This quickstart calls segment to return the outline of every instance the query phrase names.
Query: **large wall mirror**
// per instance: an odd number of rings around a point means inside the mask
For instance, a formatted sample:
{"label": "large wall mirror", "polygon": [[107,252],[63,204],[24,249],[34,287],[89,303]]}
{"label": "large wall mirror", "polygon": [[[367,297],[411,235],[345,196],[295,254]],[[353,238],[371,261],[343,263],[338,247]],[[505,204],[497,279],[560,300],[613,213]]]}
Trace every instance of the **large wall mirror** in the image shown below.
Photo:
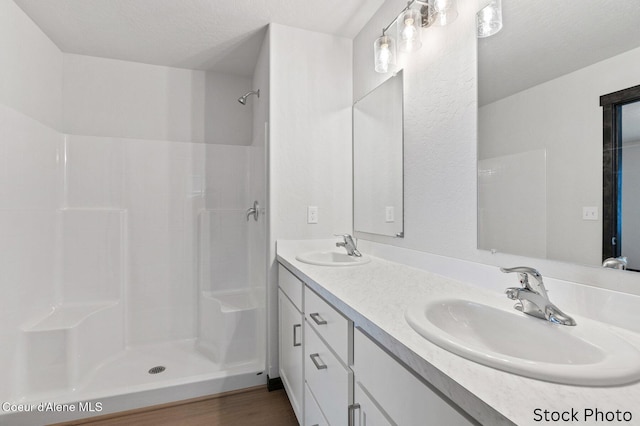
{"label": "large wall mirror", "polygon": [[[640,3],[636,0],[600,0],[523,2],[518,0],[503,0],[504,29],[495,36],[478,40],[479,64],[478,165],[478,247],[482,249],[601,267],[607,244],[619,244],[621,256],[628,256],[629,269],[640,269],[640,225],[632,225],[640,216],[640,131],[640,104],[629,103],[621,109],[615,136],[620,142],[614,153],[603,151],[604,120],[601,97],[640,85]],[[605,231],[607,206],[602,203],[613,190],[620,190],[615,199],[620,205],[617,214],[623,226],[618,240]],[[615,171],[620,179],[602,178],[607,155],[620,159],[620,167]]]}
{"label": "large wall mirror", "polygon": [[353,207],[354,231],[387,236],[404,237],[403,208],[403,73],[400,71],[353,104]]}

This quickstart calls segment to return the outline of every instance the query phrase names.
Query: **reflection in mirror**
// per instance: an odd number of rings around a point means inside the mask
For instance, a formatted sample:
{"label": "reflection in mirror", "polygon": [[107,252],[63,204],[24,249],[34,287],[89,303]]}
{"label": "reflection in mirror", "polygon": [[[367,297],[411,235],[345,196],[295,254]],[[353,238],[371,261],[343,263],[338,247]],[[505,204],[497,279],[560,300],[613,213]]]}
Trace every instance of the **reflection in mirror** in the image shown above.
{"label": "reflection in mirror", "polygon": [[[640,85],[640,3],[636,0],[586,0],[578,2],[554,2],[547,7],[540,7],[540,3],[503,0],[503,16],[509,26],[493,37],[479,40],[478,185],[478,248],[600,267],[604,259],[603,214],[603,199],[611,188],[603,183],[603,109],[600,105],[600,96]],[[627,207],[640,200],[630,193],[620,198]],[[632,250],[640,251],[640,244],[623,235],[621,240],[633,245]],[[632,149],[622,150],[623,162]]]}
{"label": "reflection in mirror", "polygon": [[640,201],[640,155],[638,148],[640,141],[640,85],[635,87],[605,95],[600,98],[600,104],[603,109],[603,219],[603,237],[602,246],[603,266],[640,271],[640,234],[638,230],[640,223],[639,207]]}
{"label": "reflection in mirror", "polygon": [[403,224],[403,75],[401,70],[354,104],[353,109],[353,171],[354,231],[388,236],[403,237]]}
{"label": "reflection in mirror", "polygon": [[627,268],[639,271],[640,267],[640,100],[632,103],[626,104],[621,107],[621,126],[620,133],[623,146],[621,183],[622,192],[621,197],[622,217],[620,246],[621,250],[619,255],[627,258]]}

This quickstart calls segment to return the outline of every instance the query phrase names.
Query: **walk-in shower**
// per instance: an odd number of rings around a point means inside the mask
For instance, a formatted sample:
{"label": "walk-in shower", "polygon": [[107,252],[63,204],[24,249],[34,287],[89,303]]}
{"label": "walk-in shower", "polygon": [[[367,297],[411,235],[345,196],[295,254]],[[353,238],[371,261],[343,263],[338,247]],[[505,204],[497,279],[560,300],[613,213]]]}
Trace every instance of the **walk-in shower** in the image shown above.
{"label": "walk-in shower", "polygon": [[[171,67],[181,61],[150,65],[139,57],[126,60],[60,51],[56,42],[19,6],[29,1],[0,1],[0,21],[17,25],[0,25],[0,39],[13,49],[3,49],[0,67],[3,88],[0,101],[0,425],[23,426],[50,424],[205,396],[266,384],[266,349],[267,221],[263,209],[247,222],[247,206],[267,206],[267,102],[254,102],[251,108],[232,107],[237,94],[261,86],[266,101],[269,65],[268,44],[261,43],[256,61],[237,69],[192,69]],[[85,34],[79,22],[99,22],[108,28],[109,1],[102,10],[70,7],[65,19],[78,16],[61,26],[70,30],[74,39]],[[163,21],[176,10],[160,7],[153,16]],[[173,37],[165,24],[159,37]],[[159,42],[157,53],[172,51]],[[119,10],[120,19],[136,9]],[[157,28],[150,20],[140,27]]]}
{"label": "walk-in shower", "polygon": [[[38,425],[204,396],[265,383],[266,324],[266,221],[262,211],[247,222],[247,205],[266,205],[266,154],[263,124],[240,145],[189,141],[138,139],[130,137],[63,134],[0,105],[0,121],[7,124],[1,140],[8,179],[0,180],[0,236],[0,267],[0,401],[12,407],[57,403],[74,408],[75,412],[14,412],[0,408],[0,425]],[[219,116],[231,111],[222,124],[252,126],[253,111],[229,108],[226,98],[223,104],[210,106]],[[220,75],[218,84],[244,86],[251,80]],[[101,411],[79,411],[90,402]],[[127,91],[107,78],[114,91]],[[83,64],[94,59],[75,58]]]}
{"label": "walk-in shower", "polygon": [[[14,313],[15,321],[0,325],[4,337],[4,353],[13,348],[13,355],[1,372],[0,401],[34,404],[53,402],[78,405],[78,401],[93,401],[107,412],[195,397],[265,383],[264,340],[265,296],[263,276],[265,253],[251,251],[263,243],[258,242],[265,220],[246,221],[246,206],[258,195],[249,193],[253,179],[263,179],[250,173],[254,147],[176,142],[165,142],[66,135],[59,144],[60,158],[67,158],[58,164],[66,206],[52,211],[53,276],[47,277],[54,290],[42,307]],[[10,413],[0,413],[0,424],[43,424],[63,419],[47,413],[28,413],[39,418],[22,423]],[[100,207],[88,205],[95,187],[109,187]],[[71,190],[87,178],[95,185],[82,194]],[[78,170],[84,162],[95,169]],[[22,237],[36,240],[38,236],[32,233]],[[48,295],[31,294],[34,300]],[[94,170],[106,171],[101,177]]]}
{"label": "walk-in shower", "polygon": [[258,91],[250,91],[245,94],[239,98],[238,97],[238,102],[242,104],[242,105],[246,105],[247,98],[252,95],[256,95],[259,99],[260,95],[260,90],[256,90]]}

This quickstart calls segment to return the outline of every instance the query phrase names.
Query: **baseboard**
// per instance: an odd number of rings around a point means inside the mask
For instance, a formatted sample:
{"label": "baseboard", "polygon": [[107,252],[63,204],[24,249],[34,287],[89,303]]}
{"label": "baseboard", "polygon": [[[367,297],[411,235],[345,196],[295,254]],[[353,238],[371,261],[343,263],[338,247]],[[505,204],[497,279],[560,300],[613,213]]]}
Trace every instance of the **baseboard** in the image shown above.
{"label": "baseboard", "polygon": [[267,375],[267,388],[269,392],[277,390],[283,389],[284,387],[282,380],[280,377],[271,378]]}

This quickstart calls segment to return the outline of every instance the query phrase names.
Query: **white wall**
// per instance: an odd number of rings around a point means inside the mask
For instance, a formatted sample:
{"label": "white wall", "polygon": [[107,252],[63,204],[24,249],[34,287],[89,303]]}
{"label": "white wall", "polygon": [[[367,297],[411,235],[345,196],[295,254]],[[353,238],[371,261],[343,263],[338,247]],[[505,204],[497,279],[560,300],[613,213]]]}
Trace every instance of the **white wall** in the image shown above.
{"label": "white wall", "polygon": [[[636,273],[625,273],[541,259],[493,253],[477,249],[477,196],[476,152],[477,140],[477,57],[474,19],[478,6],[477,0],[460,0],[458,4],[460,15],[451,26],[426,29],[421,50],[403,59],[405,76],[405,239],[369,237],[377,242],[498,266],[528,265],[536,267],[546,276],[640,294],[640,276]],[[353,75],[355,100],[384,80],[386,76],[374,73],[372,44],[382,28],[390,22],[407,3],[399,0],[388,0],[354,40]]]}
{"label": "white wall", "polygon": [[[602,229],[602,110],[599,103],[600,96],[630,87],[638,84],[637,66],[640,62],[640,48],[614,57],[479,108],[479,138],[482,142],[478,153],[480,160],[534,150],[543,149],[547,152],[547,222],[546,237],[548,258],[595,266],[601,265]],[[582,221],[582,206],[597,206],[600,212],[598,221]],[[527,252],[515,251],[522,254]]]}
{"label": "white wall", "polygon": [[57,131],[60,125],[62,66],[62,54],[57,48],[12,1],[2,1],[0,5],[0,295],[0,384],[0,400],[8,400],[15,395],[19,363],[23,357],[18,350],[20,341],[20,326],[34,315],[45,310],[56,298],[55,282],[56,212],[59,196],[58,187],[57,156],[62,137]]}
{"label": "white wall", "polygon": [[8,106],[54,129],[59,129],[61,125],[62,75],[62,55],[60,51],[13,1],[3,1],[0,5],[0,26],[2,34],[0,38],[0,100],[4,106]]}
{"label": "white wall", "polygon": [[[349,39],[274,24],[270,25],[270,68],[269,203],[270,248],[269,253],[269,326],[271,331],[269,341],[275,345],[270,348],[269,375],[277,378],[277,270],[275,266],[275,240],[282,239],[326,238],[338,233],[350,232],[352,228],[351,153],[352,55],[352,43]],[[307,224],[307,206],[318,206],[319,224]]]}
{"label": "white wall", "polygon": [[251,89],[251,78],[217,73],[174,68],[64,53],[64,82],[63,129],[65,133],[94,136],[243,145],[251,145],[252,130],[251,124],[252,110],[238,103],[236,99]]}
{"label": "white wall", "polygon": [[268,219],[267,215],[268,193],[268,168],[267,159],[270,92],[269,81],[270,77],[269,72],[270,57],[269,53],[270,41],[269,32],[267,31],[254,69],[253,88],[260,91],[260,98],[252,97],[247,106],[251,106],[253,110],[253,136],[249,156],[249,202],[257,201],[261,207],[258,222],[254,222],[249,225],[249,279],[252,286],[263,290],[261,294],[264,309],[259,313],[260,325],[257,333],[259,337],[258,346],[262,351],[261,355],[265,360],[270,346],[278,347],[277,337],[275,341],[266,337],[278,335],[271,335],[268,327],[267,314],[274,308],[266,304],[272,300],[267,300],[268,244]]}
{"label": "white wall", "polygon": [[[472,256],[475,251],[476,231],[476,45],[474,33],[475,2],[461,0],[458,5],[460,13],[458,19],[448,26],[430,28],[423,31],[423,47],[413,54],[400,57],[398,68],[404,68],[404,104],[405,120],[404,147],[405,239],[371,236],[361,236],[375,241],[457,257]],[[407,5],[405,1],[393,0],[385,3],[354,40],[354,99],[359,99],[391,75],[375,73],[373,66],[373,43],[382,29]]]}

